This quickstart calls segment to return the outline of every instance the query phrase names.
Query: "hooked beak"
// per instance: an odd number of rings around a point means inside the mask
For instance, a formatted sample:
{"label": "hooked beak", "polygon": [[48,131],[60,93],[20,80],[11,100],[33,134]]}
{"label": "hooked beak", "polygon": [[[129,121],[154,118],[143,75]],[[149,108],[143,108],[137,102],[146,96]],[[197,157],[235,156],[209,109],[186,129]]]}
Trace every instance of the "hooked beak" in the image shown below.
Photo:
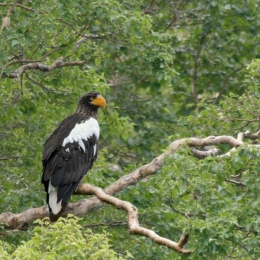
{"label": "hooked beak", "polygon": [[106,102],[105,98],[101,95],[99,95],[90,103],[92,104],[96,106],[97,106],[101,107],[106,108]]}

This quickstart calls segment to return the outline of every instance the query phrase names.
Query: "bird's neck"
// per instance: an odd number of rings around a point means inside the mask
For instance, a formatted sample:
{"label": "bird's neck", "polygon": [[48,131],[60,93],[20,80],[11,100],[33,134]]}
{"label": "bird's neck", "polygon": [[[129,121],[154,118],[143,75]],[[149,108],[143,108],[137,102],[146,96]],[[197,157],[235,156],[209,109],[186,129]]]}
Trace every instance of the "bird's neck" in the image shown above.
{"label": "bird's neck", "polygon": [[97,119],[97,114],[98,108],[91,108],[79,106],[76,111],[76,114],[80,114],[86,116],[88,116],[89,118],[89,116],[94,118]]}

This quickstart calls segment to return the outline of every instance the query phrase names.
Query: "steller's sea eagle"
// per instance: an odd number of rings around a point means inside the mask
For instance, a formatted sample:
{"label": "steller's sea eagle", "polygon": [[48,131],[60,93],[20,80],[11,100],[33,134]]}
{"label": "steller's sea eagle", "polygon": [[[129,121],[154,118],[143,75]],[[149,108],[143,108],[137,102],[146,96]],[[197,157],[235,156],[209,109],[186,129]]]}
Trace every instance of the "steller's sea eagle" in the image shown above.
{"label": "steller's sea eagle", "polygon": [[44,149],[42,157],[43,172],[42,175],[42,183],[44,184],[47,197],[47,202],[49,207],[50,217],[51,221],[55,221],[61,216],[63,208],[65,207],[69,199],[79,184],[83,177],[92,166],[97,157],[97,146],[100,133],[100,129],[97,120],[98,107],[106,108],[106,101],[101,94],[95,91],[87,93],[80,98],[76,112],[64,119],[44,144]]}

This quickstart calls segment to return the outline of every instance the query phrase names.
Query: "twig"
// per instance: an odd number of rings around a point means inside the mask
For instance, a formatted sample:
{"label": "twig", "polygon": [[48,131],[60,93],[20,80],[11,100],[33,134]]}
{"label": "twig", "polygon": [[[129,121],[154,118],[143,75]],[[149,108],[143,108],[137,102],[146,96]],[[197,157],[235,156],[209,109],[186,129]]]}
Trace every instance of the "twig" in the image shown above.
{"label": "twig", "polygon": [[188,219],[190,218],[190,216],[194,215],[186,212],[182,212],[174,208],[171,203],[171,198],[169,201],[169,204],[168,204],[171,209],[175,212],[184,216]]}
{"label": "twig", "polygon": [[236,185],[237,186],[247,186],[245,184],[239,181],[232,180],[225,178],[225,181]]}
{"label": "twig", "polygon": [[225,77],[222,83],[222,87],[220,88],[222,88],[218,94],[218,95],[215,100],[214,103],[215,104],[217,104],[219,101],[223,93],[226,89],[226,85],[228,81],[228,80],[232,75],[246,67],[247,66],[243,65],[242,66],[232,71]]}
{"label": "twig", "polygon": [[53,50],[49,52],[48,52],[41,57],[40,59],[36,60],[20,60],[12,61],[6,64],[5,66],[9,66],[17,63],[32,63],[39,62],[43,61],[46,57],[55,52],[60,50],[60,48],[57,48]]}
{"label": "twig", "polygon": [[143,14],[147,14],[151,13],[151,10],[150,9],[153,4],[155,0],[151,0],[149,4],[143,12]]}
{"label": "twig", "polygon": [[89,228],[102,226],[111,227],[122,227],[127,225],[128,224],[124,221],[112,221],[108,223],[95,223],[89,224],[82,226],[85,228]]}
{"label": "twig", "polygon": [[56,20],[61,22],[67,25],[73,29],[77,34],[78,36],[82,36],[85,37],[80,33],[79,33],[75,27],[71,24],[61,19],[62,18],[57,18]]}
{"label": "twig", "polygon": [[111,37],[116,34],[120,31],[121,31],[121,29],[114,32],[105,34],[87,34],[83,35],[83,37],[79,40],[78,40],[73,49],[77,49],[79,46],[81,44],[87,40],[88,39],[104,39],[108,37]]}
{"label": "twig", "polygon": [[[35,10],[26,6],[25,6],[21,4],[17,4],[15,5],[21,8],[31,12],[35,12]],[[45,14],[45,12],[41,11],[38,12],[41,14]]]}

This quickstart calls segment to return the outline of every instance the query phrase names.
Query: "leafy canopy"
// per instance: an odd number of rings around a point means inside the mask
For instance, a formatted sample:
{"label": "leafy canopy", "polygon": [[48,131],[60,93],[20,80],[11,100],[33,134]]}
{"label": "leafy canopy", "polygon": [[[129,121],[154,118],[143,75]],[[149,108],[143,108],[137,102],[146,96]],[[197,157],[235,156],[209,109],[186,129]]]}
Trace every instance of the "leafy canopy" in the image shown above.
{"label": "leafy canopy", "polygon": [[[259,57],[258,25],[259,1],[164,1],[119,1],[109,0],[87,1],[21,1],[15,3],[5,0],[0,5],[1,17],[10,17],[10,26],[1,30],[0,45],[0,67],[1,71],[0,98],[1,113],[0,122],[1,141],[0,162],[2,179],[0,185],[0,212],[18,212],[45,204],[45,195],[40,182],[42,148],[45,141],[60,121],[75,110],[76,101],[83,93],[95,89],[101,92],[108,100],[108,109],[100,112],[99,120],[102,133],[100,143],[99,158],[94,167],[84,180],[102,188],[147,162],[165,150],[170,141],[185,137],[229,134],[233,136],[238,132],[248,130],[255,132],[259,126],[259,60],[252,60]],[[258,150],[248,147],[242,147],[229,158],[211,158],[199,160],[191,156],[188,150],[183,149],[167,159],[162,170],[147,180],[125,190],[116,196],[130,201],[139,208],[140,223],[153,229],[161,235],[174,240],[187,230],[190,234],[189,247],[195,251],[189,259],[219,259],[235,257],[239,259],[259,258],[259,175]],[[130,236],[127,229],[125,214],[108,205],[85,215],[84,225],[91,226],[97,240],[104,229],[111,234],[109,238],[114,250],[122,252],[129,251],[137,259],[181,259],[182,257],[168,249],[157,245],[146,238]],[[17,252],[32,244],[33,239],[39,238],[37,246],[41,244],[39,234],[44,234],[42,238],[49,239],[49,231],[54,229],[53,236],[59,235],[59,231],[43,222],[33,231],[32,227],[28,232],[1,232],[0,237],[7,249],[6,256],[18,247]],[[50,66],[61,56],[64,62],[84,62],[81,66],[70,65],[46,71],[28,69],[13,79],[12,74],[25,64],[36,63]],[[225,181],[229,176],[241,174],[245,187],[237,187]],[[79,228],[80,244],[86,237]],[[222,144],[220,151],[225,152],[231,148]],[[80,199],[75,195],[71,201]],[[70,240],[78,241],[74,235]],[[35,254],[40,252],[31,247]]]}

